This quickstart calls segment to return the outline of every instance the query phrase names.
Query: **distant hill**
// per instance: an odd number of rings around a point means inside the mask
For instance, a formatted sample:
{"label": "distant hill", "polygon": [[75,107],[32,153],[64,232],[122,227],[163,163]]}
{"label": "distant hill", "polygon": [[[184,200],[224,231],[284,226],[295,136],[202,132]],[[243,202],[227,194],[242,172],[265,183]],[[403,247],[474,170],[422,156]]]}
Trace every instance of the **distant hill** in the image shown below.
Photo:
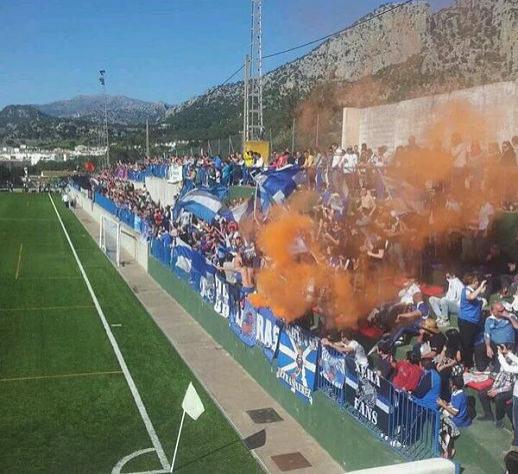
{"label": "distant hill", "polygon": [[[33,106],[25,105],[9,105],[0,111],[0,144],[18,145],[19,144],[72,147],[78,144],[100,145],[100,124],[82,119],[63,118],[53,117],[42,112]],[[113,124],[109,124],[111,142],[127,143],[131,144],[133,140],[137,139],[136,144],[142,143],[142,127]]]}
{"label": "distant hill", "polygon": [[43,122],[51,119],[50,117],[31,106],[27,105],[9,105],[0,111],[0,127],[6,127],[12,125],[19,125],[28,123]]}
{"label": "distant hill", "polygon": [[[271,128],[275,146],[287,146],[291,141],[289,132],[294,114],[298,119],[298,137],[309,136],[302,121],[314,127],[316,113],[320,115],[322,142],[338,139],[340,110],[344,105],[364,107],[503,80],[515,80],[518,76],[518,50],[516,36],[518,29],[518,15],[517,0],[457,0],[453,6],[434,12],[427,1],[417,1],[394,9],[394,4],[388,3],[361,19],[347,31],[326,41],[304,56],[265,74],[263,88],[267,137]],[[167,122],[174,139],[195,139],[222,138],[239,132],[242,126],[243,81],[213,88],[201,95],[168,110]]]}
{"label": "distant hill", "polygon": [[[130,98],[123,96],[107,96],[107,103],[108,119],[110,123],[129,124],[140,124],[145,123],[146,119],[152,123],[156,122],[165,117],[166,113],[170,106],[159,102],[148,102]],[[80,95],[71,99],[52,102],[47,104],[33,105],[38,110],[52,117],[81,119],[91,121],[100,121],[104,120],[104,95]]]}

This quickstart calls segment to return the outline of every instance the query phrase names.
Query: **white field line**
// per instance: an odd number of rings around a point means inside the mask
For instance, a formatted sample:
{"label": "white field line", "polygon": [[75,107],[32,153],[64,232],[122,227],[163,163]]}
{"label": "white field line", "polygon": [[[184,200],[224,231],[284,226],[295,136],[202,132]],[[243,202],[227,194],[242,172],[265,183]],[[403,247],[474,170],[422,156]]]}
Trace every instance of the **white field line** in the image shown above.
{"label": "white field line", "polygon": [[137,388],[114,336],[88,278],[76,251],[64,224],[51,196],[50,193],[48,195],[59,221],[65,236],[71,249],[84,280],[111,345],[126,380],[135,402],[138,410],[145,425],[154,448],[157,454],[163,469],[168,471],[170,466],[162,446],[147,412]]}
{"label": "white field line", "polygon": [[21,266],[21,262],[23,247],[23,243],[20,244],[18,259],[17,267],[16,271],[15,280],[18,280],[20,272]]}

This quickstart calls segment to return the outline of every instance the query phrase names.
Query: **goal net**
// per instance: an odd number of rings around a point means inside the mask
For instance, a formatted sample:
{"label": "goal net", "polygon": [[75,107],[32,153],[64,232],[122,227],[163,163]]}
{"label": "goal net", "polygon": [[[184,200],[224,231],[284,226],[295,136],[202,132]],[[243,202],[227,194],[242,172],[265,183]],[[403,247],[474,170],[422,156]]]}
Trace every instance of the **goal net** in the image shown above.
{"label": "goal net", "polygon": [[121,225],[116,221],[104,215],[101,214],[99,243],[101,250],[106,254],[108,258],[118,266],[121,264]]}
{"label": "goal net", "polygon": [[118,266],[136,262],[137,254],[138,241],[136,236],[117,221],[109,217],[101,215],[99,243],[100,247],[110,260]]}

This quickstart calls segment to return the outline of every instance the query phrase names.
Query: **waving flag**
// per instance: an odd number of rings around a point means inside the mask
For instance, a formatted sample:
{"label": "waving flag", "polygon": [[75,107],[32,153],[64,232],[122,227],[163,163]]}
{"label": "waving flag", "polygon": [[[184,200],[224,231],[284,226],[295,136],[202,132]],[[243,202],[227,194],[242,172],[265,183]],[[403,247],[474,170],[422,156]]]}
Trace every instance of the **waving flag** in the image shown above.
{"label": "waving flag", "polygon": [[249,199],[238,205],[230,209],[231,219],[238,223],[244,218],[249,216],[253,214],[254,210],[254,198],[250,197]]}
{"label": "waving flag", "polygon": [[224,207],[223,203],[215,196],[206,190],[198,189],[193,189],[185,194],[177,200],[174,210],[174,215],[178,216],[181,210],[184,210],[207,222],[211,222]]}
{"label": "waving flag", "polygon": [[255,178],[259,191],[258,193],[260,198],[262,213],[268,212],[271,204],[282,204],[295,190],[303,177],[303,170],[298,166],[292,165],[279,170],[269,170],[258,174]]}

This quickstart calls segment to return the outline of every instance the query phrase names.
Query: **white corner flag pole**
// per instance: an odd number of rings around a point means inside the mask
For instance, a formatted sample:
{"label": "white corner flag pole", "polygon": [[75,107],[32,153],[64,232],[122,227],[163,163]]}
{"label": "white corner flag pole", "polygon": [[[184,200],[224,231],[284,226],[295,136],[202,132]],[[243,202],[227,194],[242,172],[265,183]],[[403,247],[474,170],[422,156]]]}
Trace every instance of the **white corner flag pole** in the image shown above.
{"label": "white corner flag pole", "polygon": [[172,473],[174,469],[175,462],[180,439],[184,421],[186,412],[184,409],[183,411],[181,420],[178,434],[175,447],[172,461],[171,466],[170,473]]}
{"label": "white corner flag pole", "polygon": [[182,407],[183,411],[178,434],[170,470],[171,474],[173,472],[178,449],[186,412],[195,422],[204,411],[204,407],[192,383],[190,382],[186,392],[182,403]]}

